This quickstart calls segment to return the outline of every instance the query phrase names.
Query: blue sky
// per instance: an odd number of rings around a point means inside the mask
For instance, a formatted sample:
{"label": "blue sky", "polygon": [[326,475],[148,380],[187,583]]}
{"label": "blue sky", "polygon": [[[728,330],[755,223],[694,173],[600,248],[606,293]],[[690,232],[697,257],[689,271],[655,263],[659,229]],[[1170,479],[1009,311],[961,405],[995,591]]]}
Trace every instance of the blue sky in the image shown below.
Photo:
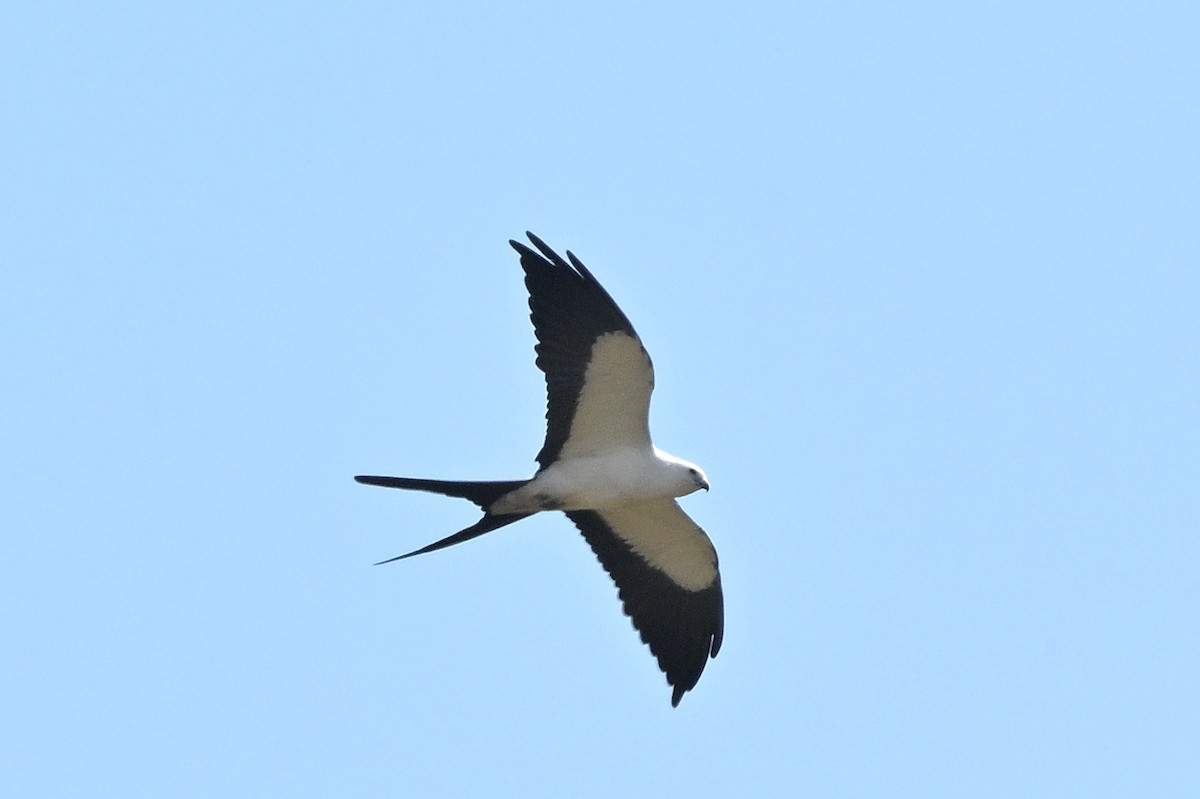
{"label": "blue sky", "polygon": [[[5,794],[24,797],[403,796],[1196,796],[1200,790],[1200,577],[1200,112],[1200,13],[1189,3],[425,4],[131,4],[13,4],[0,22],[3,289],[0,293],[0,530]],[[448,551],[376,568],[371,563],[429,543],[475,520],[466,502],[356,486],[356,472],[489,480],[528,477],[543,434],[543,397],[519,267],[505,241],[529,229],[587,262],[637,326],[658,367],[652,426],[658,445],[705,466],[714,490],[683,502],[720,550],[727,609],[725,648],[678,709],[585,543],[562,516],[545,515]]]}

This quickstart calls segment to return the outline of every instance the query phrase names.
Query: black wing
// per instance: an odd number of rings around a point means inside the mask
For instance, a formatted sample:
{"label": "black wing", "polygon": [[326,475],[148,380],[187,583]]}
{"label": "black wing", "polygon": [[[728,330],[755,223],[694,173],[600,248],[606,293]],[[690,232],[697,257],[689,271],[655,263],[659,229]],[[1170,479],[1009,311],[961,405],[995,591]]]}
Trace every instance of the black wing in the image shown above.
{"label": "black wing", "polygon": [[526,234],[541,254],[516,241],[509,242],[521,257],[536,338],[537,365],[545,374],[547,389],[547,437],[536,459],[544,470],[564,454],[579,455],[605,448],[649,443],[648,410],[653,381],[652,365],[631,323],[596,279],[572,253],[568,252],[569,263],[530,233]]}
{"label": "black wing", "polygon": [[620,510],[567,512],[614,581],[623,606],[673,688],[672,705],[677,706],[684,693],[696,685],[710,657],[716,657],[723,639],[723,598],[715,551],[704,532],[671,500],[657,500]]}

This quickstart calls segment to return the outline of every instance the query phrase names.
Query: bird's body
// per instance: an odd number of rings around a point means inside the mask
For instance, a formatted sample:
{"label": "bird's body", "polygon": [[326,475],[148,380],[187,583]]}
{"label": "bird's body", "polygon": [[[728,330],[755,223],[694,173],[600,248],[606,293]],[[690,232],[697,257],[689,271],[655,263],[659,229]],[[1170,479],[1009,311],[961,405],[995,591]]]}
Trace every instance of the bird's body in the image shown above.
{"label": "bird's body", "polygon": [[545,510],[596,510],[649,499],[682,497],[708,485],[707,481],[697,467],[669,456],[653,447],[639,448],[627,447],[572,457],[564,457],[542,470],[524,486],[505,495],[487,509],[492,513],[529,513]]}
{"label": "bird's body", "polygon": [[510,242],[520,255],[530,296],[531,316],[538,339],[536,364],[545,372],[548,396],[547,437],[538,458],[541,468],[528,480],[476,482],[365,476],[355,478],[365,484],[426,491],[468,499],[485,511],[477,524],[393,561],[460,543],[542,511],[561,510],[575,523],[617,585],[624,606],[673,687],[672,704],[696,684],[708,658],[717,656],[723,633],[723,601],[716,553],[705,533],[682,510],[674,499],[710,486],[700,467],[665,453],[652,444],[648,426],[649,403],[654,381],[652,362],[629,321],[582,263],[568,251],[569,264],[533,235],[527,234],[541,255],[518,242]]}

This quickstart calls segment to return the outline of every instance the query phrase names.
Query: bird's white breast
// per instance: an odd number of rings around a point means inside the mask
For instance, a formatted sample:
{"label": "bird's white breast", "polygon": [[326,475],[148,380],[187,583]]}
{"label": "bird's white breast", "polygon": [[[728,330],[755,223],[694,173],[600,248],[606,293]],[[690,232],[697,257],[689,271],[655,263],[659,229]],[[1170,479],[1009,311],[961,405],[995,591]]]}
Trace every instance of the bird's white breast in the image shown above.
{"label": "bird's white breast", "polygon": [[490,510],[494,513],[532,512],[546,509],[569,510],[593,510],[657,498],[677,496],[678,479],[671,466],[658,457],[652,448],[610,450],[602,455],[562,459],[541,472],[526,485],[501,499]]}

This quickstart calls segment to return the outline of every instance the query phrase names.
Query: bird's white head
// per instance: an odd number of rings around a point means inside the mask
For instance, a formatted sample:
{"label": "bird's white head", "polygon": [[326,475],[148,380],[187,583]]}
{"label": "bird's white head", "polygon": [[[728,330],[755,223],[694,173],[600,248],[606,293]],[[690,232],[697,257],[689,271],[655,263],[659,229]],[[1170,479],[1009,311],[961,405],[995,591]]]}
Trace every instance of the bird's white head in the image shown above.
{"label": "bird's white head", "polygon": [[660,460],[669,466],[672,475],[675,479],[676,496],[684,496],[692,493],[700,489],[709,490],[709,485],[707,476],[703,470],[695,464],[671,455],[656,448],[656,454]]}

